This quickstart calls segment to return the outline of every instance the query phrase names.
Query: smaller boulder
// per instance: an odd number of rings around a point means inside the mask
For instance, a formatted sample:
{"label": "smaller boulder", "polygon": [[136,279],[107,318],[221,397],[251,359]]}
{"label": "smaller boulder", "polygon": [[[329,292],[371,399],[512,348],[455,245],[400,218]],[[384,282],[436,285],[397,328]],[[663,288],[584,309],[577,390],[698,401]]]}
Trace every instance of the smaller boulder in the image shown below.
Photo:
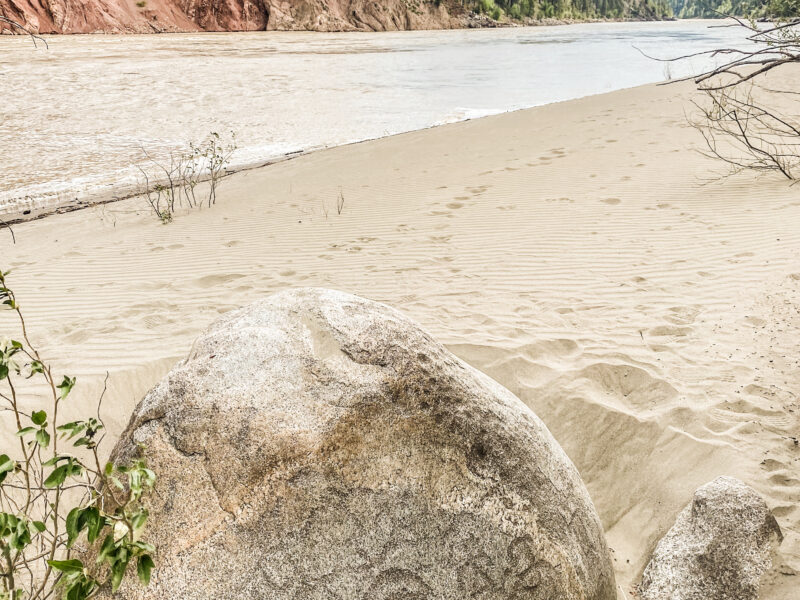
{"label": "smaller boulder", "polygon": [[639,594],[641,600],[757,600],[761,576],[772,567],[773,553],[782,540],[780,528],[765,502],[757,492],[736,478],[723,476],[697,489],[691,502],[679,515],[674,525],[660,541],[644,572]]}

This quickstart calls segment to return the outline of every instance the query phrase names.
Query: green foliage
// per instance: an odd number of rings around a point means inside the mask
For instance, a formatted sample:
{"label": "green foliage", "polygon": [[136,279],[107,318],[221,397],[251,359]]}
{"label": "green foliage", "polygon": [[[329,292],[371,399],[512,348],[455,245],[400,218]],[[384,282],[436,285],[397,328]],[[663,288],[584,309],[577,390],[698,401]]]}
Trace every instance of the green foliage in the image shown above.
{"label": "green foliage", "polygon": [[[128,465],[107,464],[101,468],[98,450],[104,426],[99,416],[60,424],[58,419],[59,407],[68,400],[76,384],[76,377],[63,376],[59,382],[28,337],[23,316],[13,291],[7,285],[7,273],[0,271],[0,305],[15,313],[20,327],[21,340],[0,339],[0,406],[5,409],[0,415],[12,419],[19,448],[16,454],[0,454],[0,600],[43,600],[60,596],[68,600],[87,600],[108,583],[115,592],[124,579],[130,565],[135,564],[139,580],[146,586],[150,580],[155,549],[141,538],[149,514],[141,501],[155,484],[156,476],[141,460]],[[41,378],[51,392],[49,409],[26,409],[25,384],[34,377]],[[93,545],[97,556],[93,564],[83,560]],[[70,449],[69,453],[59,448],[59,441]]]}
{"label": "green foliage", "polygon": [[505,15],[514,20],[537,19],[585,19],[608,18],[616,19],[629,18],[638,18],[659,19],[671,17],[673,13],[671,0],[634,0],[630,2],[626,0],[473,0],[469,7],[476,12],[486,14],[499,21]]}
{"label": "green foliage", "polygon": [[718,18],[726,16],[737,16],[747,18],[779,18],[794,17],[800,15],[800,0],[674,0],[674,14],[680,18]]}

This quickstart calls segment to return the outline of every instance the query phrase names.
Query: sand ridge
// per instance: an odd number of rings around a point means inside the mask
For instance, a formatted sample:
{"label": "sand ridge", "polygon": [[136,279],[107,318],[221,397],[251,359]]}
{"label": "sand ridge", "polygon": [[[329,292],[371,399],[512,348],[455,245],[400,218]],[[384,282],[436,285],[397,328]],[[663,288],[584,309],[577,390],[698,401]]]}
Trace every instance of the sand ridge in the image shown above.
{"label": "sand ridge", "polygon": [[[601,516],[624,593],[630,593],[653,547],[698,486],[722,474],[739,477],[764,495],[785,534],[781,567],[764,598],[790,598],[800,576],[800,499],[797,330],[800,325],[800,204],[796,190],[780,179],[740,176],[709,182],[715,164],[692,152],[700,140],[685,122],[689,85],[641,87],[319,152],[263,169],[239,173],[223,184],[217,207],[178,217],[173,224],[161,227],[136,199],[16,226],[17,245],[1,237],[0,249],[37,340],[80,380],[76,404],[88,402],[99,390],[106,369],[112,374],[104,413],[119,432],[137,399],[188,351],[193,338],[218,315],[282,288],[311,285],[340,289],[393,305],[418,321],[457,354],[513,391],[543,419],[581,472]],[[340,191],[345,201],[341,215],[335,208]]]}

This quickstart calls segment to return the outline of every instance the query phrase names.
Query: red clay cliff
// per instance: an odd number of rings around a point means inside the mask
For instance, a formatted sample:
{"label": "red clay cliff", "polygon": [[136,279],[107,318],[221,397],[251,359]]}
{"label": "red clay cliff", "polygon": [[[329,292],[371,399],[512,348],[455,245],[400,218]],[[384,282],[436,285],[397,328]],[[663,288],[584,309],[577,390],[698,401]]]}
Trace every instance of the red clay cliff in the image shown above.
{"label": "red clay cliff", "polygon": [[[458,19],[449,13],[444,2],[437,5],[418,0],[95,0],[0,0],[0,14],[40,33],[130,33],[214,31],[301,30],[323,31],[433,29],[464,26]],[[0,32],[11,28],[0,22]]]}

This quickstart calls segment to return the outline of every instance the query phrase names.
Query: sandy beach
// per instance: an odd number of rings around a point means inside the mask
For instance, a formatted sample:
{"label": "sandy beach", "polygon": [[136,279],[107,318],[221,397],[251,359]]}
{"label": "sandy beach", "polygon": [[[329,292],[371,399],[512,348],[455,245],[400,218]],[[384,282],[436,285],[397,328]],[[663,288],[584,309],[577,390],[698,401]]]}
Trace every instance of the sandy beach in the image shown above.
{"label": "sandy beach", "polygon": [[800,361],[797,350],[800,297],[800,200],[797,189],[777,177],[715,177],[722,166],[697,154],[702,138],[685,123],[692,86],[680,84],[636,88],[325,150],[271,166],[238,173],[224,181],[215,207],[181,215],[164,227],[138,198],[15,225],[16,244],[1,230],[0,250],[34,337],[59,369],[78,377],[74,407],[93,406],[107,370],[111,377],[102,413],[118,436],[136,402],[188,351],[194,338],[220,314],[284,288],[303,286],[336,288],[389,304],[416,320],[460,357],[511,389],[542,418],[580,471],[604,524],[622,594],[630,595],[654,546],[697,487],[720,475],[735,475],[763,494],[784,532],[780,564],[762,598],[790,599],[800,586]]}

